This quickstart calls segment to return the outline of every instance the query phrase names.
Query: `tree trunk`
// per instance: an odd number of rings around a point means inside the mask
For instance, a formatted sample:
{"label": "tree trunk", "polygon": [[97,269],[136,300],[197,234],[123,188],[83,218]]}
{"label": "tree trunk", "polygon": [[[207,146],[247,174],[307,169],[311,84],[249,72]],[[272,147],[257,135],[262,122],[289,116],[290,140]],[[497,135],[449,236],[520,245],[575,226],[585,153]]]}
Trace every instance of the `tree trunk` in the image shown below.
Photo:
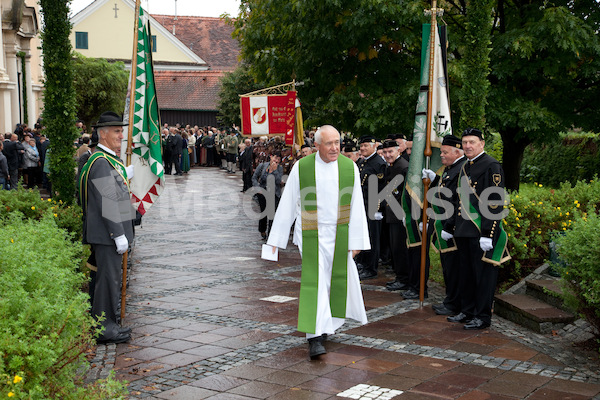
{"label": "tree trunk", "polygon": [[503,144],[503,162],[502,162],[505,175],[505,186],[508,191],[518,191],[520,183],[520,171],[524,153],[526,146],[530,144],[530,141],[522,139],[518,140],[515,139],[518,132],[517,128],[500,132]]}

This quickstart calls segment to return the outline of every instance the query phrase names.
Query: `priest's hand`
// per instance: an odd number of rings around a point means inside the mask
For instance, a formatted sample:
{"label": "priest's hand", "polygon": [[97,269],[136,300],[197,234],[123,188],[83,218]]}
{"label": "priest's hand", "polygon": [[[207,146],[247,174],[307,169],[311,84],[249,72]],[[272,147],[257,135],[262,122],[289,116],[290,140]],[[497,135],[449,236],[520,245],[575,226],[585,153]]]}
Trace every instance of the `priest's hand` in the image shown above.
{"label": "priest's hand", "polygon": [[356,255],[357,255],[362,251],[360,250],[348,250],[352,252],[352,258],[356,257]]}
{"label": "priest's hand", "polygon": [[275,254],[276,250],[277,252],[277,247],[275,246],[271,246],[272,248],[272,254]]}

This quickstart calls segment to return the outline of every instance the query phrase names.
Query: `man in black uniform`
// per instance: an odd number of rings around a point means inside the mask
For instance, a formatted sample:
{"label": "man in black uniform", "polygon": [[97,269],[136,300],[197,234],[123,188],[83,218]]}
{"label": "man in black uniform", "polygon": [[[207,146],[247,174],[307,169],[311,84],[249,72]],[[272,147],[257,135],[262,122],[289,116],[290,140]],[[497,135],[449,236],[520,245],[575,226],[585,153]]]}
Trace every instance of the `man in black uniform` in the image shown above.
{"label": "man in black uniform", "polygon": [[465,159],[461,139],[452,135],[444,136],[440,151],[441,161],[445,167],[441,177],[437,176],[433,170],[423,169],[423,178],[427,177],[432,181],[431,186],[435,193],[435,199],[445,200],[450,209],[441,209],[438,201],[432,200],[431,206],[437,218],[430,218],[427,231],[432,233],[433,242],[435,247],[440,253],[441,262],[446,290],[446,296],[442,303],[431,306],[437,315],[457,315],[460,311],[459,283],[460,279],[460,263],[456,245],[454,239],[444,240],[441,236],[445,219],[442,214],[453,215],[456,211],[452,199],[456,192],[459,173]]}
{"label": "man in black uniform", "polygon": [[[383,151],[387,164],[385,172],[385,178],[386,190],[391,190],[390,194],[396,201],[392,203],[391,199],[387,199],[382,202],[385,220],[388,226],[388,232],[390,248],[391,262],[394,272],[396,276],[394,280],[386,283],[386,288],[391,291],[407,289],[408,278],[407,261],[406,234],[402,220],[403,212],[401,208],[401,198],[404,187],[405,179],[409,165],[408,161],[401,157],[402,149],[395,140],[388,140],[383,143]],[[393,188],[388,186],[392,182]]]}
{"label": "man in black uniform", "polygon": [[498,266],[510,258],[506,248],[507,236],[502,227],[504,192],[504,172],[499,162],[484,152],[484,135],[479,129],[469,128],[462,135],[462,145],[467,160],[463,163],[459,176],[456,199],[457,213],[444,223],[444,229],[441,233],[443,240],[455,238],[460,259],[460,314],[448,318],[449,322],[465,323],[464,328],[468,330],[483,329],[491,325],[492,304],[498,276]]}
{"label": "man in black uniform", "polygon": [[[365,136],[360,139],[360,154],[364,158],[357,163],[360,175],[360,179],[367,218],[371,248],[369,251],[362,251],[357,257],[357,264],[360,279],[370,279],[376,277],[377,273],[379,257],[379,246],[381,230],[381,222],[383,216],[379,209],[377,194],[382,190],[384,185],[385,162],[376,152],[377,147],[375,138],[370,136]],[[372,175],[377,183],[377,190],[372,189],[372,192],[376,192],[373,198],[369,198],[369,182]],[[368,206],[372,203],[371,207]]]}

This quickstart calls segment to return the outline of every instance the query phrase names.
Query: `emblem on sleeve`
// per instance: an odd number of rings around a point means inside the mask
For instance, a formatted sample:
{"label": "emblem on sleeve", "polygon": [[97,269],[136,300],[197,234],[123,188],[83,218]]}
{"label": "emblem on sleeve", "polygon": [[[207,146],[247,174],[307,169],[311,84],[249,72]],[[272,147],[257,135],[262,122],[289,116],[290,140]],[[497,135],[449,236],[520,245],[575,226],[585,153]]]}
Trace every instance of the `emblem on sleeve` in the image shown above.
{"label": "emblem on sleeve", "polygon": [[381,174],[377,174],[377,178],[379,179],[383,179],[384,175],[383,173],[379,173]]}
{"label": "emblem on sleeve", "polygon": [[497,186],[501,183],[501,174],[493,174],[492,176],[494,184]]}

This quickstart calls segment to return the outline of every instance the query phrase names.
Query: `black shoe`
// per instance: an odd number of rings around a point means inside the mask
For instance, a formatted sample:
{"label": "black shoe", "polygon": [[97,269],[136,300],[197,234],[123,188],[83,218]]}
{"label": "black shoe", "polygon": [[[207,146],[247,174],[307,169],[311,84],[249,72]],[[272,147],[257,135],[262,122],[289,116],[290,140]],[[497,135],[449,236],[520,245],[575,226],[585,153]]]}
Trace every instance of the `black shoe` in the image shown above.
{"label": "black shoe", "polygon": [[321,355],[326,353],[326,350],[321,341],[321,337],[316,337],[318,338],[314,338],[308,339],[309,347],[309,355],[311,359],[313,359]]}
{"label": "black shoe", "polygon": [[465,330],[479,330],[484,329],[490,326],[490,322],[485,322],[482,320],[478,318],[473,318],[473,319],[465,324],[464,327]]}
{"label": "black shoe", "polygon": [[[409,289],[401,294],[404,299],[409,300],[415,299],[419,299],[420,297],[419,293],[411,289]],[[426,292],[424,295],[424,298],[428,298],[428,294]]]}
{"label": "black shoe", "polygon": [[319,338],[319,339],[321,342],[322,343],[326,341],[328,336],[327,334],[322,334]]}
{"label": "black shoe", "polygon": [[471,318],[461,312],[461,313],[458,314],[454,316],[451,316],[447,317],[447,321],[449,322],[464,323],[471,321]]}
{"label": "black shoe", "polygon": [[123,343],[129,341],[131,338],[130,334],[126,333],[119,333],[118,335],[112,338],[98,338],[96,343],[100,344],[115,343],[115,344],[119,343]]}
{"label": "black shoe", "polygon": [[267,236],[266,232],[261,232],[261,236],[263,240],[266,240],[267,238]]}
{"label": "black shoe", "polygon": [[359,279],[361,280],[365,280],[372,279],[376,277],[377,277],[377,272],[370,269],[366,269],[365,267],[359,274]]}
{"label": "black shoe", "polygon": [[120,327],[118,330],[120,334],[126,334],[130,335],[132,331],[133,330],[129,327]]}
{"label": "black shoe", "polygon": [[392,282],[388,282],[386,285],[386,289],[390,291],[395,291],[404,290],[408,289],[408,285],[404,283],[402,283],[398,281],[394,281]]}
{"label": "black shoe", "polygon": [[433,311],[438,315],[445,315],[452,316],[458,314],[452,310],[448,309],[444,304],[437,304],[432,306]]}

